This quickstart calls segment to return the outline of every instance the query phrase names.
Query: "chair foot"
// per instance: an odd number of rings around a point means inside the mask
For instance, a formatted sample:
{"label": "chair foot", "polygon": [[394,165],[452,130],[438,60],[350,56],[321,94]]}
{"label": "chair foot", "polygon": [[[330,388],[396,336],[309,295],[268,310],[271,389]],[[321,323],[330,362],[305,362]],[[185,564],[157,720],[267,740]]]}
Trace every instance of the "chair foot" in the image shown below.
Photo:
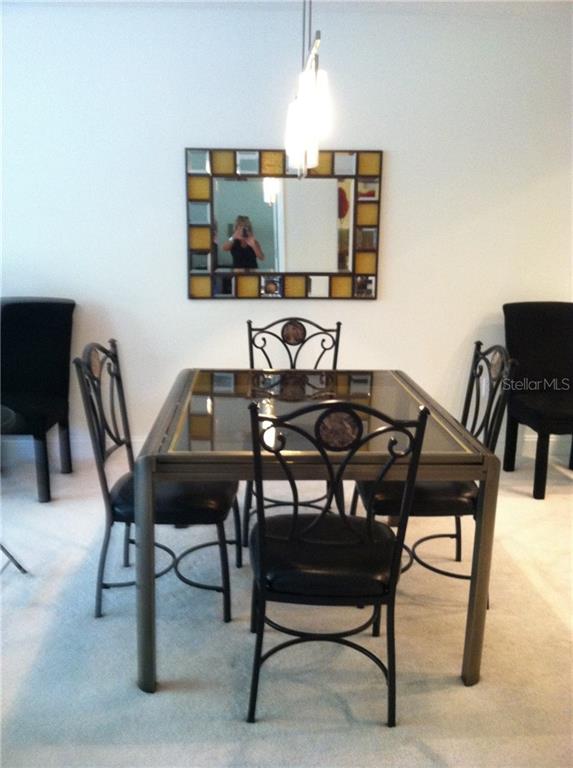
{"label": "chair foot", "polygon": [[68,474],[72,472],[71,446],[70,441],[69,426],[67,422],[58,423],[59,439],[61,474]]}
{"label": "chair foot", "polygon": [[518,431],[518,422],[509,416],[507,417],[506,434],[503,467],[504,472],[514,471],[515,467],[515,460]]}
{"label": "chair foot", "polygon": [[549,444],[549,433],[539,433],[537,441],[536,456],[535,461],[534,480],[533,497],[536,499],[545,499],[548,460]]}

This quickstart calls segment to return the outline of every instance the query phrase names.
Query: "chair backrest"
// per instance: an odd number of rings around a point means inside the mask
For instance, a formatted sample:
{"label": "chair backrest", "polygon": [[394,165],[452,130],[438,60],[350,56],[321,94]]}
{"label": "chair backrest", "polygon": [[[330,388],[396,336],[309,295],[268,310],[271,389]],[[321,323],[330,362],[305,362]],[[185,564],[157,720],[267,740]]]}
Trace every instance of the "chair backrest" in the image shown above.
{"label": "chair backrest", "polygon": [[481,342],[476,340],[461,420],[463,425],[492,452],[495,450],[506,406],[512,369],[512,364],[506,349],[500,345],[494,345],[484,350]]}
{"label": "chair backrest", "polygon": [[328,368],[337,369],[341,323],[337,322],[333,328],[322,327],[313,321],[299,317],[289,317],[277,320],[263,327],[254,327],[252,321],[248,320],[248,334],[250,367],[287,368]]}
{"label": "chair backrest", "polygon": [[[331,400],[305,406],[281,416],[262,410],[254,401],[250,407],[257,506],[256,511],[260,534],[258,538],[259,554],[262,564],[265,557],[265,499],[263,484],[263,465],[270,462],[279,468],[278,476],[288,482],[290,493],[285,493],[285,499],[271,505],[290,508],[291,523],[287,538],[300,540],[306,547],[319,540],[322,545],[342,546],[340,540],[329,542],[321,534],[321,526],[327,515],[338,514],[348,532],[343,546],[363,547],[373,540],[374,500],[386,479],[389,470],[398,462],[408,462],[407,479],[404,484],[390,580],[397,584],[400,568],[400,559],[411,505],[428,410],[420,407],[417,419],[398,420],[368,406],[337,400]],[[388,457],[377,467],[377,476],[365,505],[367,517],[370,522],[365,531],[357,529],[356,518],[349,515],[344,490],[343,483],[359,452],[378,449]],[[291,460],[292,451],[309,451],[321,465],[327,484],[326,498],[305,502],[300,499]],[[311,524],[300,525],[299,514],[308,507],[316,514]]]}
{"label": "chair backrest", "polygon": [[75,366],[101,487],[105,498],[109,497],[109,484],[106,472],[106,462],[119,448],[125,448],[130,471],[133,471],[134,459],[116,340],[111,339],[107,348],[99,343],[91,343],[85,346],[82,356],[73,360]]}
{"label": "chair backrest", "polygon": [[573,376],[573,302],[517,302],[504,304],[503,309],[505,320],[506,346],[509,354],[515,362],[515,376],[521,380],[540,381],[568,377],[570,387]]}
{"label": "chair backrest", "polygon": [[72,331],[72,317],[75,306],[74,300],[49,298],[6,298],[1,301],[1,381],[2,393],[24,393],[68,399],[70,372],[70,351]]}

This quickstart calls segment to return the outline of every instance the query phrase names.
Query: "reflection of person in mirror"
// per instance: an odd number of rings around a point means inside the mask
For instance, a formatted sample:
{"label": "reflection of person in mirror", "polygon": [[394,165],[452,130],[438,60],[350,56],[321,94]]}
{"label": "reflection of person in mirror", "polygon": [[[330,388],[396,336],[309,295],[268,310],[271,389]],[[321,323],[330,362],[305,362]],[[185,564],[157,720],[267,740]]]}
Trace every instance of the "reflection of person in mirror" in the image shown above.
{"label": "reflection of person in mirror", "polygon": [[257,269],[257,260],[264,260],[264,255],[259,243],[254,236],[252,224],[248,216],[240,215],[235,219],[234,232],[227,242],[223,244],[223,250],[231,252],[233,260],[233,267],[239,269]]}

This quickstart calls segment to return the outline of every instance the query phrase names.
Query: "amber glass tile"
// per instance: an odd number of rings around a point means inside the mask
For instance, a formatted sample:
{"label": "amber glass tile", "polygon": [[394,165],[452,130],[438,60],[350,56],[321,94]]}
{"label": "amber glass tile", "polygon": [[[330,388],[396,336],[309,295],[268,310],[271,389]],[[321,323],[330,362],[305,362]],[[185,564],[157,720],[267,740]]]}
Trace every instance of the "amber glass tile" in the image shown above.
{"label": "amber glass tile", "polygon": [[284,284],[284,293],[285,297],[306,297],[307,278],[303,275],[285,275]]}
{"label": "amber glass tile", "polygon": [[248,396],[251,390],[252,384],[251,378],[251,374],[246,372],[239,372],[235,374],[235,393],[244,396]]}
{"label": "amber glass tile", "polygon": [[213,417],[209,414],[195,414],[191,413],[190,426],[190,437],[194,439],[205,440],[210,440],[213,436]]}
{"label": "amber glass tile", "polygon": [[352,295],[352,276],[333,276],[330,281],[330,296],[334,298],[351,297]]}
{"label": "amber glass tile", "polygon": [[380,153],[376,152],[359,152],[358,163],[358,175],[375,176],[380,176],[381,166],[380,160],[381,158]]}
{"label": "amber glass tile", "polygon": [[237,275],[237,296],[242,298],[247,297],[258,297],[260,290],[260,279],[258,275]]}
{"label": "amber glass tile", "polygon": [[355,255],[355,263],[354,272],[361,274],[375,274],[376,270],[377,254],[373,252],[364,252],[358,251]]}
{"label": "amber glass tile", "polygon": [[234,152],[231,150],[214,150],[212,153],[212,171],[214,175],[235,175],[235,161]]}
{"label": "amber glass tile", "polygon": [[189,247],[192,249],[204,249],[209,250],[211,246],[211,229],[208,227],[189,227]]}
{"label": "amber glass tile", "polygon": [[196,276],[194,275],[190,277],[190,298],[206,298],[211,297],[211,278],[207,276]]}
{"label": "amber glass tile", "polygon": [[212,375],[210,372],[200,371],[195,376],[193,380],[192,393],[198,395],[212,394]]}
{"label": "amber glass tile", "polygon": [[210,177],[188,176],[187,184],[188,186],[188,196],[189,200],[210,200],[211,190]]}
{"label": "amber glass tile", "polygon": [[339,397],[349,394],[350,388],[350,377],[348,374],[344,374],[336,373],[336,396]]}
{"label": "amber glass tile", "polygon": [[374,203],[358,203],[357,208],[357,224],[360,226],[377,226],[378,222],[378,204]]}
{"label": "amber glass tile", "polygon": [[284,173],[284,152],[280,151],[261,151],[261,174],[269,176],[282,176]]}
{"label": "amber glass tile", "polygon": [[318,166],[309,170],[309,175],[332,175],[333,169],[333,152],[329,151],[319,151],[319,162]]}

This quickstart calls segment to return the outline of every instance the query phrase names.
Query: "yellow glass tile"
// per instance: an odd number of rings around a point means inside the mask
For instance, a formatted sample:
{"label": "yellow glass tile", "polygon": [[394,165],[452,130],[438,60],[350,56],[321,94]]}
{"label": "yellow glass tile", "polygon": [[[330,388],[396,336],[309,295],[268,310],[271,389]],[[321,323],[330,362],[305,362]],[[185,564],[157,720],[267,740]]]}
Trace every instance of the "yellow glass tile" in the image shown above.
{"label": "yellow glass tile", "polygon": [[348,276],[333,276],[330,281],[330,296],[334,298],[351,297],[352,295],[352,277]]}
{"label": "yellow glass tile", "polygon": [[205,371],[199,371],[195,376],[193,380],[192,390],[193,394],[199,394],[203,395],[212,393],[212,374]]}
{"label": "yellow glass tile", "polygon": [[258,297],[260,290],[260,279],[258,275],[239,275],[237,277],[237,296],[241,298],[248,297]]}
{"label": "yellow glass tile", "polygon": [[190,276],[190,298],[206,298],[211,297],[211,278],[207,276]]}
{"label": "yellow glass tile", "polygon": [[309,175],[332,175],[333,169],[333,152],[329,151],[319,151],[319,162],[318,166],[309,170]]}
{"label": "yellow glass tile", "polygon": [[305,297],[306,295],[307,278],[303,275],[285,275],[284,284],[285,297]]}
{"label": "yellow glass tile", "polygon": [[241,395],[248,396],[251,391],[252,383],[250,373],[241,372],[236,374],[235,375],[235,393]]}
{"label": "yellow glass tile", "polygon": [[359,203],[357,206],[357,224],[360,226],[378,226],[378,204],[372,203]]}
{"label": "yellow glass tile", "polygon": [[282,176],[284,173],[284,153],[281,151],[261,151],[261,175],[278,176]]}
{"label": "yellow glass tile", "polygon": [[235,156],[233,150],[214,150],[212,153],[212,172],[216,175],[235,175],[236,170],[235,167]]}
{"label": "yellow glass tile", "polygon": [[211,192],[210,177],[192,176],[188,176],[188,198],[191,200],[210,200]]}
{"label": "yellow glass tile", "polygon": [[381,171],[381,165],[380,161],[381,157],[379,152],[359,152],[358,163],[358,175],[375,176],[379,176]]}
{"label": "yellow glass tile", "polygon": [[192,249],[210,250],[211,246],[211,229],[208,227],[189,227],[189,247]]}
{"label": "yellow glass tile", "polygon": [[336,373],[336,397],[341,397],[341,396],[349,394],[350,388],[350,377],[348,374],[344,374]]}
{"label": "yellow glass tile", "polygon": [[191,413],[190,424],[190,437],[193,439],[208,440],[213,437],[213,417],[209,414],[201,414]]}
{"label": "yellow glass tile", "polygon": [[364,252],[358,251],[355,255],[355,265],[354,272],[361,274],[375,274],[376,270],[377,254],[373,252]]}

